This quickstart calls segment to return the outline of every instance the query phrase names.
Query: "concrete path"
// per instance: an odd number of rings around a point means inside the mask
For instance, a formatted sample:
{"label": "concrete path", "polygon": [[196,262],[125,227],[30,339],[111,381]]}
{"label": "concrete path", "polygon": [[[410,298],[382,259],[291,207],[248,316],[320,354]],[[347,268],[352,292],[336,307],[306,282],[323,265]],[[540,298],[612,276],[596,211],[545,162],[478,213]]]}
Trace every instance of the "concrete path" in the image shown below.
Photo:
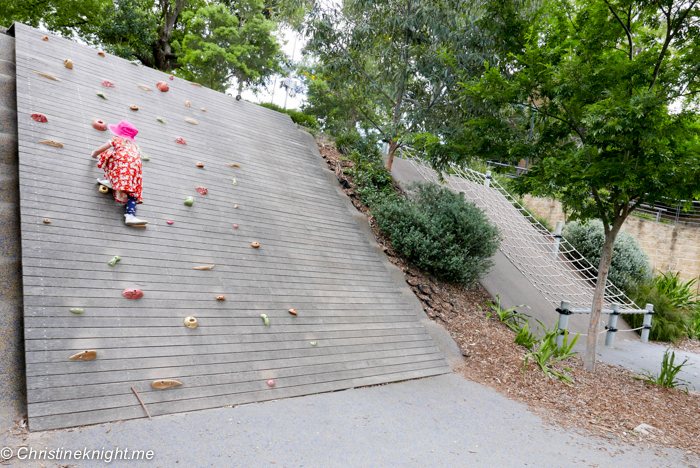
{"label": "concrete path", "polygon": [[[499,294],[502,307],[507,308],[522,304],[527,304],[530,308],[520,308],[519,311],[526,313],[550,327],[554,326],[558,319],[558,315],[552,306],[515,266],[499,251],[494,258],[495,265],[487,277],[480,283],[494,297]],[[636,372],[647,371],[658,374],[666,347],[660,345],[640,343],[638,335],[634,332],[621,332],[617,332],[615,347],[609,348],[604,346],[604,335],[599,335],[598,359],[609,364],[620,365]],[[681,362],[687,357],[689,366],[679,374],[679,378],[688,381],[694,389],[700,390],[700,355],[676,351],[677,362]],[[392,169],[392,175],[399,183],[424,182],[423,177],[405,160],[395,158]],[[570,317],[569,330],[573,333],[586,334],[589,316],[576,314]],[[582,336],[577,344],[576,349],[579,353],[584,353],[586,339]],[[628,328],[626,324],[619,325],[620,330]],[[606,315],[603,319],[608,320]]]}
{"label": "concrete path", "polygon": [[[234,407],[157,417],[152,421],[144,419],[50,432],[29,434],[25,449],[105,449],[154,450],[152,461],[81,461],[79,467],[126,466],[179,467],[382,467],[560,467],[564,466],[633,468],[652,467],[684,467],[697,465],[700,461],[686,458],[680,451],[615,445],[602,439],[586,437],[572,431],[546,425],[523,405],[503,397],[491,389],[451,374],[399,383]],[[32,462],[15,460],[11,466],[58,466],[62,463]]]}

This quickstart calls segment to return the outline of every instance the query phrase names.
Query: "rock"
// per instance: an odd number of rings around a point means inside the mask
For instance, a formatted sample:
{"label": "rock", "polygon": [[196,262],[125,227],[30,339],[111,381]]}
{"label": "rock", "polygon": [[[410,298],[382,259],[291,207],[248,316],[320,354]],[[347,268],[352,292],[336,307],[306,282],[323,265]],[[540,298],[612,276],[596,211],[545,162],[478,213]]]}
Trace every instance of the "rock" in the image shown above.
{"label": "rock", "polygon": [[640,424],[633,429],[633,431],[638,433],[644,435],[655,437],[655,433],[660,435],[664,432],[652,426],[647,424]]}

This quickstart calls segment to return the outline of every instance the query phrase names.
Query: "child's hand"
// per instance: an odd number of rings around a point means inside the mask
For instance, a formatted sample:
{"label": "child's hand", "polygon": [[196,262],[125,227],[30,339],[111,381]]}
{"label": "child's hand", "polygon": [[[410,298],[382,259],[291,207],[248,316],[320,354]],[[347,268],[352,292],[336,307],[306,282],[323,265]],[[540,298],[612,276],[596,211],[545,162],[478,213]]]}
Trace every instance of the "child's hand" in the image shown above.
{"label": "child's hand", "polygon": [[95,149],[92,154],[91,157],[95,159],[99,156],[98,155],[105,151],[111,146],[111,142],[108,142],[103,145]]}

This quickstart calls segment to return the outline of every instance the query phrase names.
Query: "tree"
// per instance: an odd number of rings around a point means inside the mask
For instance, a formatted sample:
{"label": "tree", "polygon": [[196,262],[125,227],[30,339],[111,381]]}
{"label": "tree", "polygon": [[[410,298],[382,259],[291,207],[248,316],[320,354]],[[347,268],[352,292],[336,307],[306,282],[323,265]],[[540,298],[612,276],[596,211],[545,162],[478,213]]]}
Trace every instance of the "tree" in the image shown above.
{"label": "tree", "polygon": [[263,4],[261,0],[240,0],[236,2],[230,2],[232,10],[221,4],[214,4],[201,8],[195,13],[186,13],[185,18],[190,24],[188,32],[177,47],[181,54],[179,62],[182,66],[179,75],[223,92],[233,77],[237,78],[240,93],[246,83],[259,83],[279,69],[281,54],[279,43],[272,33],[276,27],[275,23],[263,17]]}
{"label": "tree", "polygon": [[594,372],[599,322],[614,242],[626,218],[641,205],[700,197],[700,117],[697,106],[700,93],[700,15],[696,0],[588,0],[554,0],[534,2],[492,0],[486,4],[483,20],[493,31],[500,58],[480,79],[465,83],[463,98],[483,114],[465,123],[473,139],[469,149],[475,154],[487,154],[495,147],[514,155],[529,156],[536,164],[519,182],[519,191],[559,198],[577,220],[602,219],[605,235],[592,306],[584,368]]}
{"label": "tree", "polygon": [[77,29],[83,28],[99,21],[99,13],[111,0],[47,0],[39,1],[17,0],[3,0],[0,4],[0,26],[10,27],[14,21],[27,24],[33,27],[37,27],[41,24],[49,30],[63,34],[68,35]]}
{"label": "tree", "polygon": [[391,168],[395,151],[406,143],[413,132],[425,131],[432,113],[448,103],[452,90],[456,88],[458,76],[471,76],[483,68],[484,37],[478,34],[471,15],[471,2],[442,0],[427,2],[420,0],[346,0],[341,9],[331,8],[318,4],[311,12],[305,28],[309,40],[306,50],[318,57],[325,74],[332,76],[344,76],[357,96],[361,96],[357,109],[389,145],[389,157],[386,167]]}

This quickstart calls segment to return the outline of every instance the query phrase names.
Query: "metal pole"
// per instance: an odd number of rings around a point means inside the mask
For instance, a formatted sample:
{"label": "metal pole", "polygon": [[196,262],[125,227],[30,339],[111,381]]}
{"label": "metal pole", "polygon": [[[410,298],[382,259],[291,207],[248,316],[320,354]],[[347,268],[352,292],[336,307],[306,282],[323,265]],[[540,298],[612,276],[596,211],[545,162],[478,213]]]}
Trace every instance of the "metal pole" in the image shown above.
{"label": "metal pole", "polygon": [[651,329],[652,317],[654,313],[654,308],[653,304],[648,303],[645,308],[648,312],[644,315],[643,324],[643,328],[641,334],[641,343],[647,343],[649,339],[649,334]]}
{"label": "metal pole", "polygon": [[619,304],[613,303],[612,308],[613,312],[610,314],[609,319],[608,326],[606,326],[607,331],[606,335],[605,346],[612,347],[614,344],[615,334],[618,330],[617,325],[618,318],[620,314],[619,309],[620,308]]}
{"label": "metal pole", "polygon": [[490,181],[492,178],[490,169],[485,172],[486,177],[484,181],[484,185],[487,187],[490,187]]}
{"label": "metal pole", "polygon": [[555,310],[560,314],[557,327],[558,332],[559,332],[556,338],[557,348],[560,349],[563,345],[564,336],[567,332],[568,324],[568,319],[572,312],[570,310],[570,303],[567,301],[561,301],[560,306],[561,307]]}
{"label": "metal pole", "polygon": [[556,260],[558,257],[559,249],[562,236],[563,221],[559,220],[557,222],[555,230],[553,236],[555,241],[553,248],[553,258]]}

